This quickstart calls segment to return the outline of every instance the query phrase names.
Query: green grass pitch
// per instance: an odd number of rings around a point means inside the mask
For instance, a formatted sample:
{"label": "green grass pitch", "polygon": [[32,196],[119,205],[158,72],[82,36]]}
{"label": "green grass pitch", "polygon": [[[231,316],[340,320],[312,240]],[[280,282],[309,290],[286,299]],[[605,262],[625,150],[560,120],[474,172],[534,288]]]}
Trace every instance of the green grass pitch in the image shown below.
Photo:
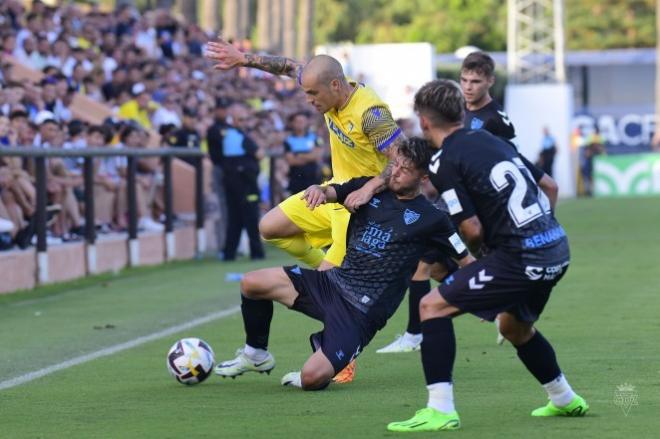
{"label": "green grass pitch", "polygon": [[[374,352],[404,329],[407,309],[406,302],[360,357],[356,382],[342,386],[334,385],[324,392],[305,392],[279,386],[282,374],[299,368],[310,353],[307,338],[320,324],[277,305],[272,327],[271,348],[278,362],[272,375],[249,374],[230,381],[214,376],[198,386],[184,387],[168,375],[164,355],[175,340],[188,335],[203,338],[215,349],[217,360],[231,358],[244,339],[240,313],[112,355],[69,368],[0,392],[0,438],[374,438],[399,436],[384,429],[388,422],[407,418],[427,402],[419,353],[383,355]],[[455,369],[455,397],[464,427],[458,432],[444,434],[467,438],[514,437],[636,438],[658,436],[660,400],[660,199],[582,200],[562,203],[557,210],[571,240],[572,262],[569,272],[554,292],[538,326],[556,348],[560,364],[571,384],[591,404],[591,412],[583,419],[533,419],[528,412],[545,403],[545,393],[519,362],[511,346],[496,347],[494,326],[467,315],[456,320],[458,351]],[[207,260],[131,270],[0,298],[0,382],[182,323],[239,304],[237,284],[224,281],[226,272],[245,271],[258,265],[241,262],[228,264]],[[618,385],[633,384],[636,399],[625,415]],[[259,266],[291,263],[288,258],[270,249],[270,259]],[[440,434],[413,434],[414,437],[436,437]]]}

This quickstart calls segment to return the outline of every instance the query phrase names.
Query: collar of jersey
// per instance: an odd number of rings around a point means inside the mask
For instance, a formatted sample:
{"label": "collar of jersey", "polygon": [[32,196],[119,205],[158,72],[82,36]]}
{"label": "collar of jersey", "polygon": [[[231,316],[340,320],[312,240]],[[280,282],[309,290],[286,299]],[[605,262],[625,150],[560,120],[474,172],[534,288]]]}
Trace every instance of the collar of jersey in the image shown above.
{"label": "collar of jersey", "polygon": [[353,85],[354,87],[353,91],[351,93],[345,103],[341,108],[337,109],[337,112],[341,111],[346,108],[350,104],[360,85],[357,81],[349,80],[348,79],[349,84]]}

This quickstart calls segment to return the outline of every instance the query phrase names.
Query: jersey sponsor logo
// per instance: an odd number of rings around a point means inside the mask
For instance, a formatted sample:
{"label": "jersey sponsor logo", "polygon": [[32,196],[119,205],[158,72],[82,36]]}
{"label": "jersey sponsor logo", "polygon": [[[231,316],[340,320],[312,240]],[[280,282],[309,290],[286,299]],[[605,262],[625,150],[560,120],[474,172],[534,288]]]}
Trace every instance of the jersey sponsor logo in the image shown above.
{"label": "jersey sponsor logo", "polygon": [[437,174],[440,164],[440,157],[442,153],[442,150],[440,150],[434,154],[431,158],[429,166],[429,170],[434,174]]}
{"label": "jersey sponsor logo", "polygon": [[408,225],[412,224],[418,221],[421,216],[422,215],[418,213],[407,208],[404,212],[403,216],[405,224]]}
{"label": "jersey sponsor logo", "polygon": [[560,226],[547,230],[543,232],[538,233],[528,238],[522,239],[522,247],[525,249],[533,249],[540,248],[559,240],[566,236],[564,229]]}
{"label": "jersey sponsor logo", "polygon": [[478,290],[483,289],[486,283],[491,281],[495,278],[487,274],[484,268],[477,275],[470,278],[469,283],[469,288],[472,290]]}
{"label": "jersey sponsor logo", "polygon": [[458,235],[459,234],[455,233],[449,237],[449,240],[456,252],[459,254],[466,250],[466,246]]}
{"label": "jersey sponsor logo", "polygon": [[379,198],[374,197],[370,200],[369,205],[375,208],[378,208],[381,201]]}
{"label": "jersey sponsor logo", "polygon": [[511,122],[506,112],[502,111],[503,110],[498,110],[497,112],[502,118],[502,122],[504,122],[507,126],[511,126]]}
{"label": "jersey sponsor logo", "polygon": [[365,253],[381,258],[383,256],[381,252],[386,249],[387,245],[392,240],[392,228],[384,231],[378,223],[371,221],[362,235],[359,241],[355,247],[356,250]]}
{"label": "jersey sponsor logo", "polygon": [[459,213],[463,210],[462,206],[454,189],[450,189],[442,193],[442,197],[446,204],[450,215],[454,215]]}
{"label": "jersey sponsor logo", "polygon": [[336,125],[332,119],[328,118],[327,120],[328,126],[330,129],[343,144],[349,147],[354,148],[355,146],[354,142]]}
{"label": "jersey sponsor logo", "polygon": [[475,117],[476,118],[473,118],[471,122],[470,129],[472,129],[474,130],[482,128],[484,124],[484,121]]}
{"label": "jersey sponsor logo", "polygon": [[529,279],[534,281],[539,280],[553,280],[560,276],[564,272],[566,267],[571,263],[567,261],[561,264],[547,267],[530,266],[526,266],[525,270],[525,274]]}

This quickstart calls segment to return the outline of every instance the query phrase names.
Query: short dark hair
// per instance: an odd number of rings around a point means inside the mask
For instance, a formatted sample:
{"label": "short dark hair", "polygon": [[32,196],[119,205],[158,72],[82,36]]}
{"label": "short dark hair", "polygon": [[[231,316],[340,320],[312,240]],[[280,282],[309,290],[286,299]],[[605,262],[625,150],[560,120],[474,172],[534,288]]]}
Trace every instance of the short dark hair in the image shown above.
{"label": "short dark hair", "polygon": [[304,118],[309,118],[309,114],[305,111],[296,111],[288,117],[288,122],[291,123],[295,120],[296,117],[301,116],[306,117]]}
{"label": "short dark hair", "polygon": [[99,125],[91,125],[87,131],[87,134],[90,135],[94,133],[98,133],[102,135],[105,139],[107,132],[108,131],[101,126]]}
{"label": "short dark hair", "polygon": [[431,123],[435,126],[440,126],[450,124],[455,124],[463,121],[464,115],[465,100],[461,90],[458,84],[452,80],[438,79],[427,83],[419,89],[415,95],[414,102],[414,109],[419,113],[429,118]]}
{"label": "short dark hair", "polygon": [[494,75],[495,65],[494,60],[486,53],[481,51],[477,51],[469,54],[464,60],[462,64],[461,70],[473,71],[483,75],[489,78]]}
{"label": "short dark hair", "polygon": [[427,171],[433,151],[430,143],[424,139],[417,137],[413,137],[408,139],[407,139],[399,145],[398,150],[399,155],[413,164],[416,169]]}
{"label": "short dark hair", "polygon": [[29,116],[27,112],[22,110],[14,110],[10,113],[9,118],[11,120],[13,120],[19,118],[26,118],[26,120]]}

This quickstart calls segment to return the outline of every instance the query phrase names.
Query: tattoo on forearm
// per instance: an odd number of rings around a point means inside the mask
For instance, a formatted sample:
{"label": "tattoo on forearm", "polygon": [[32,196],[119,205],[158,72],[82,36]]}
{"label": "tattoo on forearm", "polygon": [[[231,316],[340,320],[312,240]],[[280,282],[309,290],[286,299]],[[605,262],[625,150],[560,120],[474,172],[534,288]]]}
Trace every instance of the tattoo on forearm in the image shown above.
{"label": "tattoo on forearm", "polygon": [[302,65],[291,59],[282,56],[262,55],[258,55],[249,53],[245,55],[247,61],[245,66],[259,69],[271,73],[279,75],[285,75],[295,79],[298,75],[298,71],[302,69]]}

